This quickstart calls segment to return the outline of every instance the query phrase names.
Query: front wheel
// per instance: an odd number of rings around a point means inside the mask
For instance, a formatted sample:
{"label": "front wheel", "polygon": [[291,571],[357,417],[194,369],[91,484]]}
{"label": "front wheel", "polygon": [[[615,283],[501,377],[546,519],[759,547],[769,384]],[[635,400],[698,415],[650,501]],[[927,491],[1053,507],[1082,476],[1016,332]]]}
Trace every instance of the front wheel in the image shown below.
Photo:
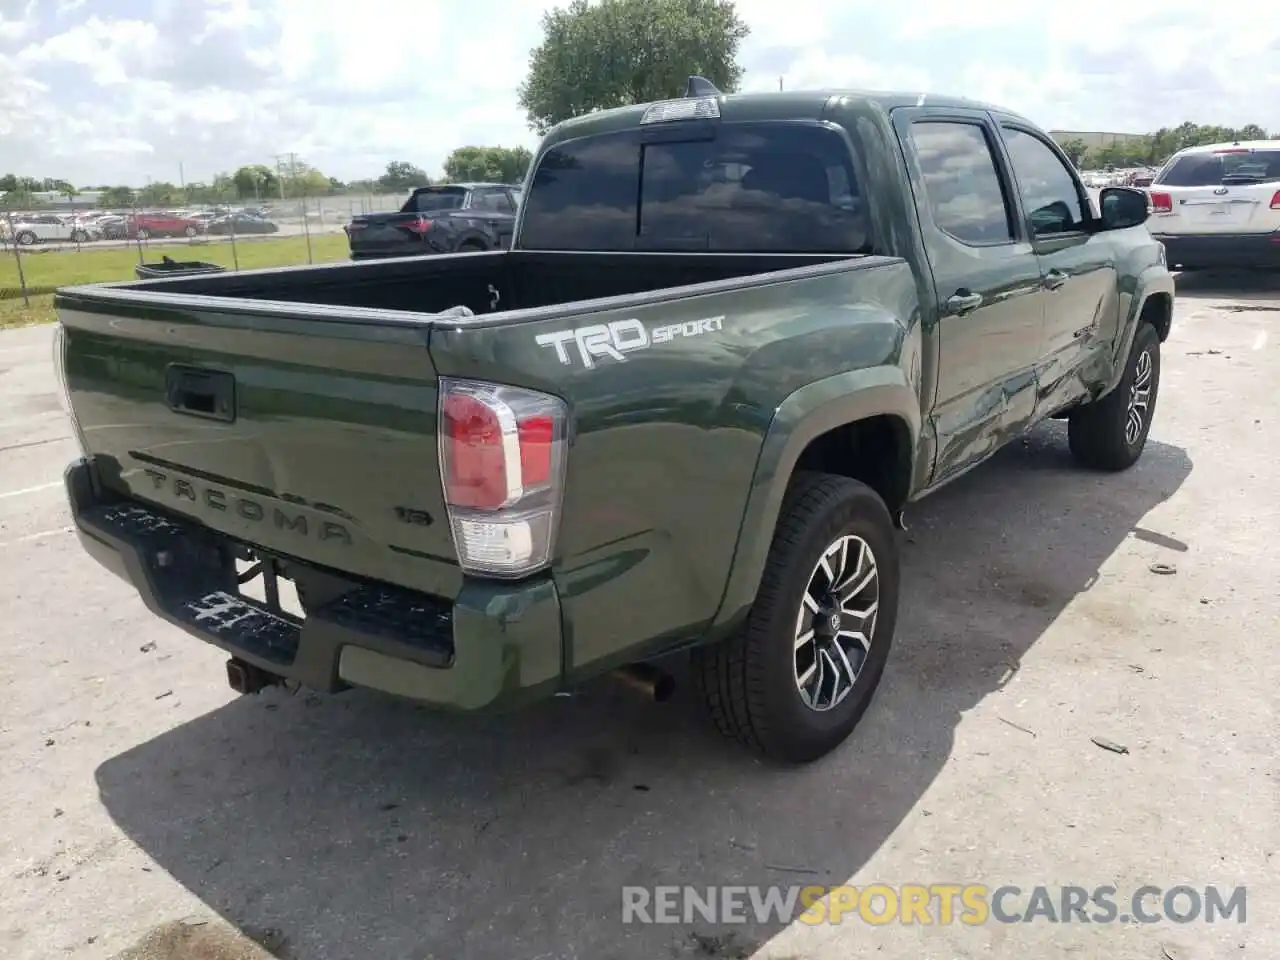
{"label": "front wheel", "polygon": [[185,236],[189,238],[193,238],[197,235],[198,231],[194,226],[189,225],[185,227],[184,232]]}
{"label": "front wheel", "polygon": [[1160,337],[1152,324],[1143,322],[1136,333],[1121,381],[1107,396],[1073,411],[1068,424],[1068,439],[1072,455],[1083,466],[1096,470],[1119,471],[1132,466],[1143,453],[1155,411],[1160,379]]}
{"label": "front wheel", "polygon": [[805,472],[794,479],[783,504],[756,599],[742,629],[732,639],[694,651],[694,676],[720,732],[767,757],[787,763],[808,763],[830,752],[848,737],[867,708],[881,678],[895,630],[899,590],[899,554],[892,518],[882,499],[864,484],[841,476]]}
{"label": "front wheel", "polygon": [[137,230],[137,237],[139,240],[146,241],[150,239],[152,235],[151,231],[147,228],[144,227]]}

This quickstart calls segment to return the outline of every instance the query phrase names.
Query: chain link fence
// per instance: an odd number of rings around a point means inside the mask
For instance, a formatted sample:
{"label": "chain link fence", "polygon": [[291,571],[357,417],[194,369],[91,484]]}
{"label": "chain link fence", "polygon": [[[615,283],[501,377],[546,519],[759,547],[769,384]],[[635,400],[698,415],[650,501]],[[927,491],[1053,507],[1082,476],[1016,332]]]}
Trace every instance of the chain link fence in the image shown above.
{"label": "chain link fence", "polygon": [[332,196],[180,206],[77,207],[75,203],[27,209],[0,209],[0,306],[15,299],[30,308],[34,299],[51,295],[58,287],[79,283],[132,279],[132,265],[160,259],[175,247],[191,247],[189,259],[207,260],[231,269],[302,264],[345,259],[347,252],[344,228],[356,215],[400,210],[405,194],[349,194]]}

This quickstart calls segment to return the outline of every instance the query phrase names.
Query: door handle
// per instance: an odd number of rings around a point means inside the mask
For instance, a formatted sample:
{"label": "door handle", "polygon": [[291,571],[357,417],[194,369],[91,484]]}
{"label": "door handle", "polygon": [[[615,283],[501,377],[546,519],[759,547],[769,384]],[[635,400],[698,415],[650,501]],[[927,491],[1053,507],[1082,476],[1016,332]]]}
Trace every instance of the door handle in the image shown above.
{"label": "door handle", "polygon": [[962,288],[946,300],[945,304],[950,314],[957,315],[964,315],[971,312],[980,306],[985,301],[982,294],[970,292]]}
{"label": "door handle", "polygon": [[1060,288],[1067,282],[1068,278],[1067,274],[1057,269],[1052,269],[1046,273],[1042,279],[1042,283],[1045,288],[1051,290],[1056,290]]}

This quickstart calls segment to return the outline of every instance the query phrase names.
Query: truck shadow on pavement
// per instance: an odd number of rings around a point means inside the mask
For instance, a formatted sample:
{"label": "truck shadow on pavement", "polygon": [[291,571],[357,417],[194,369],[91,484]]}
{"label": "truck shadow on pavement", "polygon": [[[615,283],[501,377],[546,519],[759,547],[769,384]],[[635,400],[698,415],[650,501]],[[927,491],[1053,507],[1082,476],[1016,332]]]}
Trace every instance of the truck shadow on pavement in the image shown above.
{"label": "truck shadow on pavement", "polygon": [[846,746],[813,766],[789,771],[760,764],[713,733],[686,685],[670,704],[650,705],[608,681],[507,717],[476,719],[434,715],[405,703],[354,691],[333,697],[275,692],[238,700],[104,763],[96,772],[101,799],[119,827],[178,882],[241,930],[275,930],[274,955],[302,959],[586,958],[749,957],[782,926],[622,925],[622,886],[673,884],[836,884],[855,875],[913,810],[949,759],[959,718],[997,690],[1069,602],[1092,585],[1100,567],[1152,509],[1175,492],[1193,468],[1184,450],[1152,441],[1137,467],[1122,475],[1093,475],[1071,465],[1063,426],[1054,422],[910,510],[904,542],[904,600],[895,647],[879,694]]}

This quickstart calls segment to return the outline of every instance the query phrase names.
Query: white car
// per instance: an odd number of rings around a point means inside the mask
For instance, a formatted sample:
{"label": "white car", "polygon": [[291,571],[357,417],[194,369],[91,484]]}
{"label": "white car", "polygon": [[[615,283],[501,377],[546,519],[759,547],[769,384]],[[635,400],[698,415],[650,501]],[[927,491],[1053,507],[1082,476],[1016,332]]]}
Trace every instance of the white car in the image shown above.
{"label": "white car", "polygon": [[1280,268],[1280,139],[1206,145],[1187,148],[1174,154],[1159,171],[1148,188],[1153,213],[1148,223],[1151,233],[1165,245],[1169,266],[1185,270],[1209,268]]}
{"label": "white car", "polygon": [[65,241],[80,243],[93,239],[93,234],[90,228],[75,219],[51,214],[34,214],[12,222],[13,241],[18,245],[29,246],[38,242]]}

